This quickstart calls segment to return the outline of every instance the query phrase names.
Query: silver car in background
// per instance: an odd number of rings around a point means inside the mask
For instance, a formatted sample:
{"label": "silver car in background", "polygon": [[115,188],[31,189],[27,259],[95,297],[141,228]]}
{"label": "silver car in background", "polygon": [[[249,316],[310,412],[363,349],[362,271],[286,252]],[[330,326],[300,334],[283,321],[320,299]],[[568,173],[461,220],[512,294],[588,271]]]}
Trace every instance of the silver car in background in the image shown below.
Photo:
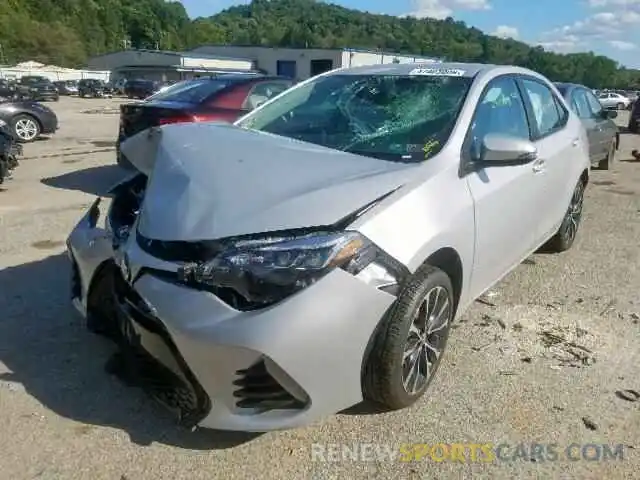
{"label": "silver car in background", "polygon": [[537,73],[517,67],[464,64],[401,64],[335,70],[300,83],[231,125],[208,123],[173,125],[150,129],[128,139],[121,147],[139,172],[114,188],[111,206],[105,212],[98,199],[69,236],[68,247],[73,266],[72,297],[92,330],[112,336],[121,348],[109,364],[112,373],[132,379],[176,412],[186,425],[230,430],[261,431],[299,427],[369,399],[388,410],[409,407],[424,394],[440,364],[453,320],[484,292],[542,246],[557,253],[569,249],[576,239],[589,172],[589,145],[584,128],[551,83]]}
{"label": "silver car in background", "polygon": [[595,95],[586,87],[582,85],[566,83],[555,83],[556,86],[569,106],[581,120],[587,132],[591,162],[592,166],[605,170],[611,169],[615,158],[615,154],[619,147],[619,128],[613,120],[619,115],[617,111],[603,108]]}
{"label": "silver car in background", "polygon": [[628,108],[631,104],[631,100],[617,92],[602,92],[598,95],[598,99],[604,108],[609,109],[624,110]]}

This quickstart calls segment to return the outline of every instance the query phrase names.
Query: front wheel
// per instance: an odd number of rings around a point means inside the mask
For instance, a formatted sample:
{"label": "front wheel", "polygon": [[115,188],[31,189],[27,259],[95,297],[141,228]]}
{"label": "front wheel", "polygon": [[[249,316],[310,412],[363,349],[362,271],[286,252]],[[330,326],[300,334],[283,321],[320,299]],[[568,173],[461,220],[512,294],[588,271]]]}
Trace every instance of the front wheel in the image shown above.
{"label": "front wheel", "polygon": [[19,114],[12,121],[12,126],[13,132],[18,141],[24,143],[34,142],[40,134],[40,126],[37,120],[32,116],[24,114]]}
{"label": "front wheel", "polygon": [[566,212],[561,225],[558,231],[549,241],[546,246],[551,252],[560,253],[570,249],[575,241],[581,221],[583,206],[584,194],[586,183],[583,179],[580,179],[575,188],[568,208]]}
{"label": "front wheel", "polygon": [[433,378],[440,364],[449,334],[454,312],[454,296],[451,281],[443,271],[430,265],[423,265],[403,289],[399,296],[385,316],[375,334],[373,346],[365,364],[363,383],[364,397],[392,410],[408,407],[417,401],[423,395]]}

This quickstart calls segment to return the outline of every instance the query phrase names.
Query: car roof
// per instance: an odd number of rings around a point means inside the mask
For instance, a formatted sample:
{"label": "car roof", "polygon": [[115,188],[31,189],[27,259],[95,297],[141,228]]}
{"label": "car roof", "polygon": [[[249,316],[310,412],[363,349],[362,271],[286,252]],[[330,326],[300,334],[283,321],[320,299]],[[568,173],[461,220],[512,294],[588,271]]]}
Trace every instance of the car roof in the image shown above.
{"label": "car roof", "polygon": [[535,72],[525,68],[514,66],[476,63],[444,62],[417,62],[415,63],[389,64],[381,64],[345,68],[332,71],[331,74],[348,75],[395,75],[399,76],[416,75],[420,74],[419,70],[423,70],[425,75],[441,72],[446,73],[446,70],[455,71],[453,76],[457,76],[471,78],[483,73],[487,73],[493,70],[500,71],[503,73],[512,73],[516,74],[520,73],[535,74]]}

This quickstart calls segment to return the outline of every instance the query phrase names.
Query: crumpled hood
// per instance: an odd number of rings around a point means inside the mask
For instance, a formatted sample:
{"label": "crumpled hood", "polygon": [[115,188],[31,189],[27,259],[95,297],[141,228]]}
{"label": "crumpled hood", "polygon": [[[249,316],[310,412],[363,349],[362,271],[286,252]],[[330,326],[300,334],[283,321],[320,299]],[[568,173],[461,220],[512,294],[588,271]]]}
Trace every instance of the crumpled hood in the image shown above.
{"label": "crumpled hood", "polygon": [[405,183],[416,166],[385,161],[342,152],[274,135],[243,129],[228,124],[195,123],[150,129],[130,138],[120,146],[128,160],[149,178],[138,226],[139,232],[147,238],[170,241],[212,240],[230,236],[332,224]]}

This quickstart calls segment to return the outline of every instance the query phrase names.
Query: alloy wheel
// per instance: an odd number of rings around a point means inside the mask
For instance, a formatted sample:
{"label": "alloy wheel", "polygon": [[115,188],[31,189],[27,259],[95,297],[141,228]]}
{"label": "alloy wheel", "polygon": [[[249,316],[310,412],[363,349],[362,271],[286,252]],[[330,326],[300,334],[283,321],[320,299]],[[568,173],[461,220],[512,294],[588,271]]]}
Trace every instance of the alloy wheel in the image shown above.
{"label": "alloy wheel", "polygon": [[448,328],[451,321],[452,308],[448,293],[444,287],[436,286],[429,290],[414,317],[410,326],[402,361],[402,380],[405,391],[410,395],[414,395],[422,390],[429,382],[435,371],[444,349],[447,338]]}
{"label": "alloy wheel", "polygon": [[583,205],[584,191],[584,185],[581,181],[575,188],[565,219],[563,233],[564,237],[568,240],[573,240],[576,236],[581,219]]}
{"label": "alloy wheel", "polygon": [[27,118],[23,118],[18,120],[15,124],[15,132],[18,137],[22,140],[26,141],[30,141],[34,139],[38,134],[38,127],[34,120]]}

